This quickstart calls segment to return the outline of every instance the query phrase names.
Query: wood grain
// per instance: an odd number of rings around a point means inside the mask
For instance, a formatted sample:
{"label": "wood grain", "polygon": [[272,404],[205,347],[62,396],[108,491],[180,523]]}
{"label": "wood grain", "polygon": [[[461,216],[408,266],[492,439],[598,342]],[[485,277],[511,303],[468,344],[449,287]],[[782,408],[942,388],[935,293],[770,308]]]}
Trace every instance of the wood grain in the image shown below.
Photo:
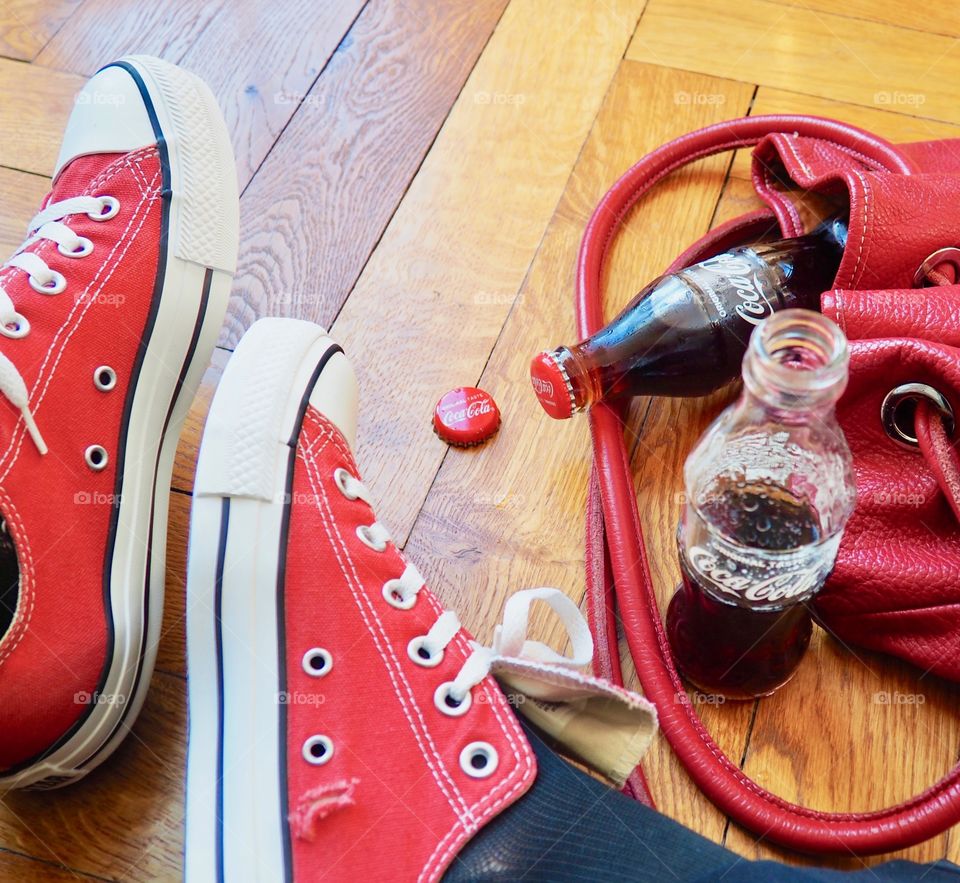
{"label": "wood grain", "polygon": [[49,188],[50,182],[48,178],[0,167],[0,255],[7,256],[20,246],[25,238],[29,221],[40,208],[42,200]]}
{"label": "wood grain", "polygon": [[83,0],[82,4],[69,21],[46,46],[36,59],[39,65],[71,72],[89,77],[104,65],[130,52],[159,56],[178,63],[220,10],[225,7],[225,0],[172,0],[162,3],[145,3],[140,0]]}
{"label": "wood grain", "polygon": [[344,37],[367,0],[327,0],[305,4],[296,0],[266,4],[252,0],[230,3],[228,12],[216,15],[180,61],[183,66],[201,76],[217,96],[231,134],[241,188],[247,184],[290,119],[301,106],[311,107],[310,89],[334,52],[345,50],[350,38]]}
{"label": "wood grain", "polygon": [[[757,91],[751,110],[751,115],[772,114],[808,114],[836,119],[872,132],[894,143],[954,138],[960,138],[960,125],[908,115],[876,107],[867,107],[804,94],[761,86]],[[730,175],[750,180],[750,150],[739,150],[736,155]]]}
{"label": "wood grain", "polygon": [[311,90],[241,201],[241,225],[245,234],[230,312],[221,342],[231,348],[247,326],[261,315],[294,315],[329,325],[340,309],[424,157],[505,7],[505,0],[459,0],[439,5],[429,0],[408,0],[401,4],[384,0],[371,0],[315,88]]}
{"label": "wood grain", "polygon": [[953,86],[960,77],[960,59],[954,51],[955,39],[869,21],[855,22],[841,16],[759,0],[740,0],[734,15],[725,0],[650,0],[626,57],[820,96],[947,121],[960,122],[960,111]]}
{"label": "wood grain", "polygon": [[73,106],[75,95],[85,82],[84,78],[34,65],[0,58],[0,95],[4,95],[0,107],[0,166],[43,175],[52,174],[60,146],[63,130]]}
{"label": "wood grain", "polygon": [[922,9],[900,0],[847,0],[841,5],[831,0],[787,0],[784,6],[799,7],[822,13],[838,13],[853,20],[846,25],[847,29],[854,30],[859,27],[856,19],[887,23],[909,29],[950,36],[960,36],[960,6],[951,2],[936,2],[924,5]]}
{"label": "wood grain", "polygon": [[604,16],[591,16],[592,3],[571,0],[563,17],[552,16],[552,4],[539,0],[510,5],[424,163],[332,329],[357,367],[361,390],[359,461],[373,490],[390,488],[379,513],[401,543],[405,538],[446,449],[429,428],[433,404],[448,388],[476,381],[520,287],[643,6],[635,0],[606,3]]}
{"label": "wood grain", "polygon": [[138,3],[126,5],[107,4],[114,28],[91,31],[86,25],[88,16],[108,13],[99,0],[88,0],[75,22],[70,23],[40,61],[90,75],[106,62],[131,52],[160,55],[201,76],[216,95],[231,133],[241,187],[245,187],[291,117],[308,98],[309,90],[350,27],[366,0],[328,0],[307,5],[292,0],[267,4],[253,0],[239,0],[217,15],[219,3],[183,3],[156,5]]}
{"label": "wood grain", "polygon": [[34,0],[5,0],[0,6],[0,56],[31,62],[79,6],[79,0],[45,0],[41,2]]}
{"label": "wood grain", "polygon": [[[573,276],[581,232],[598,198],[625,169],[650,149],[689,130],[746,111],[753,91],[751,86],[627,61],[621,65],[479,383],[493,394],[503,411],[503,425],[495,441],[475,451],[449,450],[405,548],[442,598],[481,639],[488,642],[508,594],[529,585],[559,585],[579,602],[583,595],[583,514],[589,470],[589,436],[584,416],[556,422],[545,415],[529,388],[528,363],[537,350],[573,339]],[[646,280],[658,274],[689,241],[707,231],[729,160],[715,157],[677,174],[654,192],[630,218],[611,254],[606,292],[607,313],[616,312]],[[645,762],[661,809],[719,840],[725,819],[701,798],[661,738]],[[739,757],[743,750],[749,714],[744,712],[717,735]],[[660,488],[642,491],[645,513],[655,517],[669,510]],[[651,453],[639,475],[662,474],[667,482],[679,472]],[[677,103],[677,94],[712,92],[725,99],[706,104]],[[555,621],[539,619],[537,638],[559,643]],[[675,520],[666,532],[673,537]]]}

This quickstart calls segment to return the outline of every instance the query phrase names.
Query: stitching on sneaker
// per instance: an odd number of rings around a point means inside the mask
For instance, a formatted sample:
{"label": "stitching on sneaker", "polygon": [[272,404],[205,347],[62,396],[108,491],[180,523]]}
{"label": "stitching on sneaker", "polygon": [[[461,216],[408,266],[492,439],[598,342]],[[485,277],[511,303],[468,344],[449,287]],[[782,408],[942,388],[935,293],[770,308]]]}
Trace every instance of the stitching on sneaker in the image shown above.
{"label": "stitching on sneaker", "polygon": [[[484,821],[499,811],[525,784],[533,769],[531,752],[522,735],[519,724],[506,707],[506,701],[490,675],[480,683],[482,688],[496,720],[516,759],[515,765],[496,786],[485,793],[483,797],[469,807],[468,816],[473,818],[471,823],[460,817],[439,843],[424,868],[419,879],[426,879],[448,864],[451,856],[467,836],[479,829]],[[346,445],[339,431],[326,417],[309,407],[304,416],[314,427],[333,444],[355,470],[356,466],[352,453]],[[461,628],[454,640],[460,651],[467,656],[472,649]],[[445,609],[431,591],[425,595],[437,615]],[[313,467],[319,473],[319,467],[314,462]],[[308,443],[312,449],[315,440]],[[475,810],[480,810],[480,815],[475,815]],[[457,838],[458,831],[463,835]]]}
{"label": "stitching on sneaker", "polygon": [[[4,490],[0,487],[0,500],[3,504],[6,519],[15,525],[14,544],[20,568],[20,588],[21,598],[26,598],[27,602],[22,615],[18,618],[9,631],[0,642],[0,667],[20,643],[27,632],[35,607],[35,586],[36,582],[34,562],[26,532],[21,518],[12,500]],[[24,573],[26,577],[26,587],[24,587]]]}
{"label": "stitching on sneaker", "polygon": [[[472,815],[463,797],[443,763],[409,683],[405,677],[401,664],[392,651],[385,631],[362,588],[362,583],[349,550],[336,524],[325,489],[319,478],[319,466],[309,454],[301,458],[307,467],[306,472],[324,528],[333,547],[338,563],[366,627],[370,633],[387,670],[396,695],[438,787],[450,805],[458,819],[472,819]],[[330,439],[338,449],[342,450],[341,444],[334,433],[327,431]],[[353,578],[344,565],[344,560],[349,566]],[[419,724],[411,717],[411,713],[415,714]],[[448,793],[444,778],[452,791]],[[401,691],[401,685],[406,693],[407,700]],[[460,806],[455,805],[454,798]]]}
{"label": "stitching on sneaker", "polygon": [[[41,405],[70,339],[96,300],[100,292],[112,276],[117,266],[126,254],[149,215],[149,210],[140,211],[160,198],[159,193],[151,191],[143,194],[140,202],[135,209],[127,226],[85,290],[83,299],[77,299],[73,308],[55,334],[38,372],[30,397],[35,415],[39,412]],[[19,420],[17,427],[11,435],[6,449],[0,458],[0,466],[6,464],[0,476],[0,482],[4,481],[17,461],[25,434],[25,428]],[[60,335],[64,335],[54,362],[39,394],[35,393]],[[97,278],[109,263],[111,267],[96,289],[90,290],[97,282]],[[135,231],[128,236],[131,227],[139,216],[140,222]],[[122,244],[122,250],[115,261],[114,256]]]}

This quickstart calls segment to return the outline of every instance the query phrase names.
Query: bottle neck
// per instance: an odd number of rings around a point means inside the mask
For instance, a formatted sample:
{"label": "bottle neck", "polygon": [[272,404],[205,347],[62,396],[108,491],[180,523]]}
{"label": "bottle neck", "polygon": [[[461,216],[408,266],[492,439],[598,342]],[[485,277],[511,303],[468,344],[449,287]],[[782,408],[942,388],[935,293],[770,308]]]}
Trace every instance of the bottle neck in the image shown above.
{"label": "bottle neck", "polygon": [[746,390],[763,407],[776,411],[788,420],[800,420],[830,411],[846,387],[849,357],[846,339],[835,323],[819,313],[792,309],[776,313],[753,331],[743,364],[743,377]]}

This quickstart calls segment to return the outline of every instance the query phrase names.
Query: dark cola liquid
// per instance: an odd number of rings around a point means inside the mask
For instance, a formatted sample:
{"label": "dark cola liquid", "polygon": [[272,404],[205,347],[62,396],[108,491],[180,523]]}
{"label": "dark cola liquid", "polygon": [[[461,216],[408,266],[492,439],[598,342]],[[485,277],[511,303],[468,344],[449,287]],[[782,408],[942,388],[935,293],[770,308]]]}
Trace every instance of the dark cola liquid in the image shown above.
{"label": "dark cola liquid", "polygon": [[591,338],[577,345],[578,357],[595,372],[595,400],[637,395],[702,396],[711,393],[738,376],[749,338],[756,325],[776,311],[792,308],[820,309],[820,294],[831,287],[842,256],[846,230],[842,221],[828,221],[808,236],[745,248],[712,258],[670,276],[660,277],[639,293],[613,321]]}
{"label": "dark cola liquid", "polygon": [[[793,601],[780,606],[766,605],[759,609],[720,595],[694,571],[681,550],[682,584],[669,604],[665,625],[676,665],[686,679],[700,690],[732,699],[747,699],[770,694],[789,680],[807,649],[812,632],[811,616],[806,604]],[[793,549],[819,541],[821,533],[816,511],[781,487],[766,485],[723,488],[702,511],[706,519],[726,536],[743,545],[770,552]]]}

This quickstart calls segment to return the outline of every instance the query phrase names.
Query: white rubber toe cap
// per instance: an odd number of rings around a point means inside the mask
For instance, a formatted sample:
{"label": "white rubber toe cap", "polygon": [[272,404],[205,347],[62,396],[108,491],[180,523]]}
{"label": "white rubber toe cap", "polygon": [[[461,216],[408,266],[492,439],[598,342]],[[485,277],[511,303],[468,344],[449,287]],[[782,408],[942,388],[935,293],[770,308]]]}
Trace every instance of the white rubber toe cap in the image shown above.
{"label": "white rubber toe cap", "polygon": [[110,65],[92,77],[77,95],[74,108],[69,119],[54,173],[54,179],[68,163],[79,156],[106,153],[124,153],[153,144],[157,141],[148,113],[136,81],[125,68]]}

